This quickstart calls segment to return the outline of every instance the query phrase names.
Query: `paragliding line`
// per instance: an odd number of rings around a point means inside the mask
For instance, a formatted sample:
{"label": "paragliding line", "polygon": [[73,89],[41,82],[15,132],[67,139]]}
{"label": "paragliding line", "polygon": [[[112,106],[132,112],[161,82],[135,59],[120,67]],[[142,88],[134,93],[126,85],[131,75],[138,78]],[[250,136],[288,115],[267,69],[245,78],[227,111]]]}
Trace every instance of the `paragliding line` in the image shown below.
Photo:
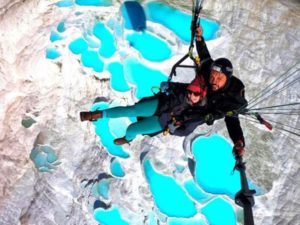
{"label": "paragliding line", "polygon": [[[171,70],[171,72],[169,76],[168,81],[169,83],[172,79],[173,75],[176,76],[176,69],[177,67],[192,68],[197,68],[197,61],[193,56],[192,52],[193,52],[194,45],[195,31],[196,27],[200,24],[200,20],[199,15],[202,8],[202,6],[203,0],[196,0],[196,5],[193,0],[193,4],[192,13],[191,32],[191,39],[189,48],[189,52],[184,56],[177,62],[174,65]],[[184,61],[185,61],[188,57],[192,59],[194,63],[194,65],[179,65]]]}

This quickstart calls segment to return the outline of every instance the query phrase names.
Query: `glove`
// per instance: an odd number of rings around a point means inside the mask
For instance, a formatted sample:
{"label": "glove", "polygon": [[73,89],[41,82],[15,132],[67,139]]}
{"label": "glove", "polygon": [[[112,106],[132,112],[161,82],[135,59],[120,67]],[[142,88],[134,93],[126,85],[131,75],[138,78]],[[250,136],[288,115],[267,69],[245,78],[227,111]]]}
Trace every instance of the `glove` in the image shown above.
{"label": "glove", "polygon": [[163,92],[167,93],[169,88],[169,83],[167,82],[161,82],[160,87],[161,92]]}
{"label": "glove", "polygon": [[179,127],[181,126],[171,123],[169,124],[168,125],[168,130],[170,134],[173,134],[178,127]]}
{"label": "glove", "polygon": [[195,34],[197,41],[201,41],[201,37],[203,33],[202,27],[198,25],[197,27],[196,25]]}
{"label": "glove", "polygon": [[235,143],[232,151],[234,156],[237,157],[242,157],[245,153],[244,145],[243,141],[239,140],[236,142]]}
{"label": "glove", "polygon": [[214,118],[212,114],[207,114],[204,118],[205,121],[207,125],[213,125],[214,121]]}
{"label": "glove", "polygon": [[182,115],[172,115],[172,120],[174,124],[179,125],[182,123],[183,123],[184,119],[184,116]]}

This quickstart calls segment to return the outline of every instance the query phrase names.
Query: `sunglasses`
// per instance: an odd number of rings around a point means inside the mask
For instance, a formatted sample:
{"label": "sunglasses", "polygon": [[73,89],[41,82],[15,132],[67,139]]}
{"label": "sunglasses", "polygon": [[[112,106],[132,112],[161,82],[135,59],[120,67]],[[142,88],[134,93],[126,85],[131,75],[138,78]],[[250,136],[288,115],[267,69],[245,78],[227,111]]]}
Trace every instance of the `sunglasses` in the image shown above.
{"label": "sunglasses", "polygon": [[195,92],[188,90],[188,94],[192,95],[192,94],[196,97],[202,96],[202,93],[198,92]]}

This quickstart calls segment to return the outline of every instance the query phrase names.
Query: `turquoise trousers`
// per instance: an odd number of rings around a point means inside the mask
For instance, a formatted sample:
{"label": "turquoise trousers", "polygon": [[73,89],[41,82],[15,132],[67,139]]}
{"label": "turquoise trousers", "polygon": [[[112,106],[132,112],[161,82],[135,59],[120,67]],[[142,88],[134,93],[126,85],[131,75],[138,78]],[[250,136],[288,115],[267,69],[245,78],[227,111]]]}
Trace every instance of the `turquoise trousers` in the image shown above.
{"label": "turquoise trousers", "polygon": [[132,117],[145,117],[144,119],[131,124],[129,126],[126,131],[126,135],[125,136],[126,140],[130,141],[134,139],[137,135],[142,134],[150,134],[162,131],[163,129],[160,124],[158,116],[154,116],[158,106],[158,99],[145,99],[131,106],[117,107],[111,108],[103,111],[103,118],[109,118]]}

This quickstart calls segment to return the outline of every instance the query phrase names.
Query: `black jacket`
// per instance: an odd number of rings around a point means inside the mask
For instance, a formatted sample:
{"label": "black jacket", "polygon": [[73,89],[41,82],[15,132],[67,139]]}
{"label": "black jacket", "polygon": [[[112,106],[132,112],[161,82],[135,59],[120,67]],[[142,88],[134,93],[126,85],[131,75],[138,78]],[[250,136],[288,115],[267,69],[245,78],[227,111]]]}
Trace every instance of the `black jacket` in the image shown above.
{"label": "black jacket", "polygon": [[[207,107],[207,111],[212,114],[214,119],[219,119],[225,117],[225,121],[230,137],[234,143],[239,140],[242,140],[245,145],[243,133],[238,116],[239,115],[231,116],[226,116],[226,113],[230,111],[239,110],[247,107],[247,101],[244,96],[244,85],[241,80],[234,76],[232,76],[221,90],[216,91],[212,91],[209,84],[208,91],[207,99],[208,97]],[[203,37],[201,41],[196,41],[196,46],[198,54],[200,58],[201,65],[199,69],[198,74],[203,76],[207,84],[209,83],[209,79],[211,68],[211,66],[214,61],[211,57]]]}
{"label": "black jacket", "polygon": [[[186,136],[193,132],[196,127],[205,121],[198,118],[194,119],[189,117],[189,115],[193,115],[197,112],[204,115],[204,111],[206,110],[206,98],[198,104],[193,106],[189,105],[187,101],[187,88],[188,84],[182,83],[177,83],[173,82],[169,84],[169,89],[168,93],[161,93],[149,98],[158,98],[159,102],[155,115],[159,117],[160,124],[164,130],[169,127],[167,125],[174,123],[173,119],[176,119],[176,121],[183,121],[184,123],[173,132],[172,135],[181,136]],[[143,99],[146,100],[147,98]]]}

